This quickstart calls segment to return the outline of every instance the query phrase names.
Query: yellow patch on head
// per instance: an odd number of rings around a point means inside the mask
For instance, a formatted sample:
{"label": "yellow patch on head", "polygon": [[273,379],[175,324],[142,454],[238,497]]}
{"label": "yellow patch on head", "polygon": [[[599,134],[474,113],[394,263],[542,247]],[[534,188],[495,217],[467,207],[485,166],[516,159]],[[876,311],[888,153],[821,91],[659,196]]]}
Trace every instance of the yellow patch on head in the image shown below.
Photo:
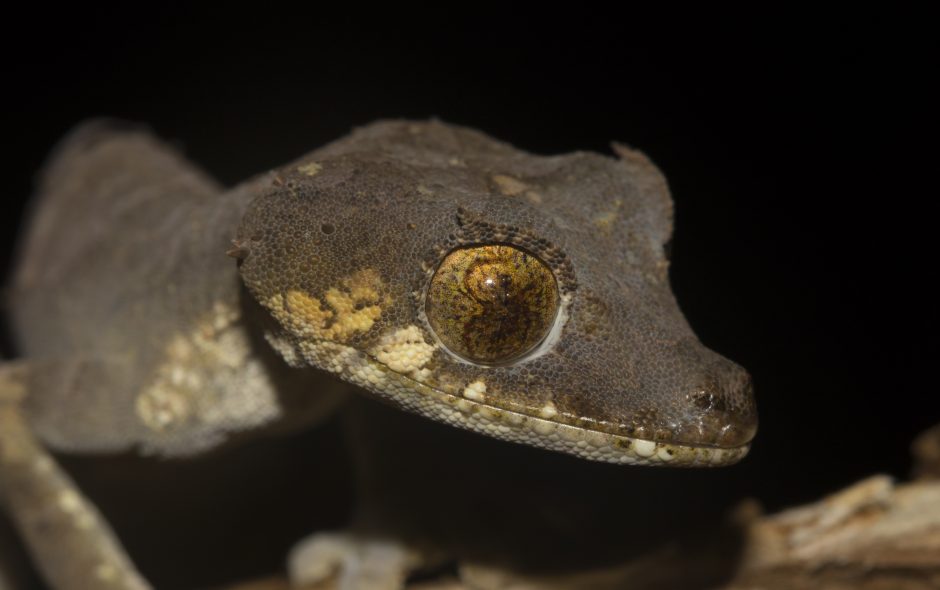
{"label": "yellow patch on head", "polygon": [[301,291],[291,290],[285,296],[277,295],[276,298],[280,298],[280,309],[275,311],[275,316],[289,327],[292,332],[305,336],[319,336],[328,322],[334,315],[332,311],[323,309],[321,302],[317,299]]}
{"label": "yellow patch on head", "polygon": [[311,162],[297,167],[297,171],[307,176],[312,177],[319,173],[322,169],[321,165],[315,162]]}
{"label": "yellow patch on head", "polygon": [[292,333],[302,338],[323,339],[344,342],[356,334],[367,332],[379,318],[391,299],[384,291],[384,285],[378,273],[373,269],[362,269],[341,280],[339,286],[330,287],[323,296],[326,308],[321,300],[299,290],[291,290],[284,294],[276,294],[269,298],[266,305],[274,317]]}

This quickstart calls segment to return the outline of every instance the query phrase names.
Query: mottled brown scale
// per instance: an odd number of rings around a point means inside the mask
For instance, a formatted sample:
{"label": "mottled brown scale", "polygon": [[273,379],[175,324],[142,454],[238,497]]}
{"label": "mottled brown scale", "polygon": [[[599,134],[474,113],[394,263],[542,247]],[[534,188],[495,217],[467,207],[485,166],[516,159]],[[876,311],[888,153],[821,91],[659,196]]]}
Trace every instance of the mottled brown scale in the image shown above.
{"label": "mottled brown scale", "polygon": [[483,364],[498,364],[513,360],[529,352],[543,340],[551,328],[558,311],[558,288],[552,272],[541,260],[524,250],[511,246],[498,244],[453,250],[443,261],[432,279],[426,298],[426,312],[430,325],[443,344],[454,353],[468,360]]}

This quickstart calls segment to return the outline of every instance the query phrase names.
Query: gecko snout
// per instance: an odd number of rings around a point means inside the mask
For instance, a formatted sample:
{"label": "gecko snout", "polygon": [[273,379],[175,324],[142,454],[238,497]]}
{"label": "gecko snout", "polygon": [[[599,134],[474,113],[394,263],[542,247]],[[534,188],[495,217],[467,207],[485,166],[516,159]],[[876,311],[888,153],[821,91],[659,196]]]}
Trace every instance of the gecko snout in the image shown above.
{"label": "gecko snout", "polygon": [[744,369],[721,357],[719,362],[704,373],[686,395],[688,414],[681,427],[681,437],[689,443],[730,448],[746,444],[756,435],[757,417],[752,378]]}

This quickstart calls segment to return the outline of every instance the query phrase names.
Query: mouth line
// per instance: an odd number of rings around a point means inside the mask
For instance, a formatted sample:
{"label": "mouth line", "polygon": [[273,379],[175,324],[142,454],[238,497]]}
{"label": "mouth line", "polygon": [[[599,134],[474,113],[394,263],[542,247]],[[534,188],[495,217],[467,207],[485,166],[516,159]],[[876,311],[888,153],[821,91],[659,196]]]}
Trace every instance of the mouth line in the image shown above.
{"label": "mouth line", "polygon": [[366,352],[348,346],[347,367],[348,379],[376,396],[413,413],[459,428],[503,440],[563,453],[598,462],[657,466],[714,467],[735,464],[748,454],[750,443],[734,447],[702,446],[657,441],[596,430],[502,408],[437,389],[392,369]]}

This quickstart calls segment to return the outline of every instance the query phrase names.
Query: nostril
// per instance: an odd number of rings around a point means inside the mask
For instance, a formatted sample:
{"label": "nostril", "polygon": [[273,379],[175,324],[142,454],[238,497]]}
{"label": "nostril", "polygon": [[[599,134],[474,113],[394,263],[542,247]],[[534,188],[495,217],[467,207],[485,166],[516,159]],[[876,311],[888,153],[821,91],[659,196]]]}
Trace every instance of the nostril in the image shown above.
{"label": "nostril", "polygon": [[700,390],[689,394],[689,400],[692,405],[703,412],[713,412],[711,411],[723,412],[727,411],[727,403],[723,397],[711,391]]}
{"label": "nostril", "polygon": [[702,381],[685,396],[690,410],[688,427],[698,432],[702,442],[719,446],[737,446],[745,443],[753,438],[756,428],[756,415],[753,397],[753,388],[750,376],[744,370],[714,372],[702,377]]}
{"label": "nostril", "polygon": [[702,412],[726,413],[736,415],[746,415],[754,412],[753,384],[750,375],[740,367],[722,359],[724,362],[701,378],[697,387],[687,396],[691,405]]}

